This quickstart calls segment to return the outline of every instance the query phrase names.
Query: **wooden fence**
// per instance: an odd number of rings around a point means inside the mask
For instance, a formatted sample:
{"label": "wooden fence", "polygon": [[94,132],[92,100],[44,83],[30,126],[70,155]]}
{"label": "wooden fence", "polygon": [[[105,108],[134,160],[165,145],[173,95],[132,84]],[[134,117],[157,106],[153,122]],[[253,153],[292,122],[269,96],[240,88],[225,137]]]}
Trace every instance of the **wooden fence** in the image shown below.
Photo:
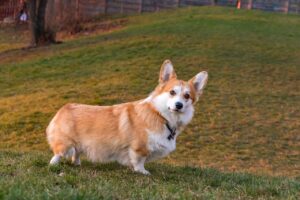
{"label": "wooden fence", "polygon": [[[126,14],[148,12],[155,12],[160,10],[169,9],[180,7],[191,6],[216,5],[221,6],[237,6],[238,0],[48,0],[48,6],[51,11],[49,12],[52,17],[61,19],[61,21],[85,20],[101,14]],[[240,0],[240,7],[248,9],[258,9],[268,11],[272,11],[288,13],[295,13],[300,14],[300,0]],[[0,0],[0,20],[7,16],[16,17],[20,8],[19,0]]]}
{"label": "wooden fence", "polygon": [[[176,8],[180,7],[193,6],[213,5],[222,6],[237,6],[239,0],[72,0],[56,0],[57,3],[61,6],[57,6],[63,9],[57,13],[65,13],[66,9],[73,10],[74,16],[83,20],[100,14],[126,14],[148,12],[155,12],[160,10]],[[300,0],[240,0],[240,7],[248,9],[258,9],[268,11],[272,11],[288,13],[295,13],[300,14]]]}
{"label": "wooden fence", "polygon": [[251,9],[257,9],[267,11],[271,11],[289,13],[293,13],[300,14],[300,1],[298,0],[242,0],[241,2],[241,6],[242,8]]}
{"label": "wooden fence", "polygon": [[6,17],[11,17],[16,18],[19,13],[20,9],[20,1],[18,0],[10,0],[4,1],[6,0],[0,0],[0,21],[4,19]]}

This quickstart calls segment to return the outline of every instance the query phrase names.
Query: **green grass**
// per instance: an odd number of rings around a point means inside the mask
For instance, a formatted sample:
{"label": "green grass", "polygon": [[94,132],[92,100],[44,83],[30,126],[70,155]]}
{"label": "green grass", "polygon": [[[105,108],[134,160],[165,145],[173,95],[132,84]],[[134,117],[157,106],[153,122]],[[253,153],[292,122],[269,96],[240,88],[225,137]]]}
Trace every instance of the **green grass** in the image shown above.
{"label": "green grass", "polygon": [[87,162],[83,162],[83,167],[73,167],[70,163],[66,162],[58,166],[48,166],[47,154],[32,152],[28,154],[20,153],[3,152],[0,156],[1,161],[5,163],[0,165],[1,183],[0,194],[0,198],[4,197],[7,199],[102,199],[296,199],[300,189],[300,183],[283,178],[259,177],[250,174],[230,173],[222,173],[213,169],[206,169],[184,166],[174,166],[163,164],[154,163],[146,166],[152,171],[152,176],[146,176],[134,173],[130,170],[115,163],[107,164],[94,164]]}
{"label": "green grass", "polygon": [[[0,30],[0,63],[0,196],[7,198],[23,197],[29,199],[34,195],[37,199],[46,198],[132,198],[166,198],[241,199],[262,198],[295,199],[299,193],[300,155],[299,119],[300,107],[300,23],[299,16],[268,13],[213,7],[196,7],[128,17],[128,22],[124,28],[107,33],[67,40],[62,44],[24,51],[15,49],[27,43],[21,33],[14,37],[8,26],[8,31]],[[209,72],[208,85],[202,99],[198,102],[194,119],[178,139],[177,150],[167,158],[148,166],[154,176],[148,177],[137,175],[126,169],[115,164],[107,165],[94,165],[84,160],[82,168],[75,168],[66,163],[59,167],[53,169],[46,166],[51,156],[45,137],[45,129],[51,118],[60,107],[68,102],[107,105],[135,100],[143,98],[156,86],[160,66],[164,59],[172,59],[179,78],[187,80],[200,71],[205,70]],[[270,176],[285,176],[290,178],[274,178]],[[62,170],[66,176],[57,176]],[[13,152],[27,152],[21,154]]]}

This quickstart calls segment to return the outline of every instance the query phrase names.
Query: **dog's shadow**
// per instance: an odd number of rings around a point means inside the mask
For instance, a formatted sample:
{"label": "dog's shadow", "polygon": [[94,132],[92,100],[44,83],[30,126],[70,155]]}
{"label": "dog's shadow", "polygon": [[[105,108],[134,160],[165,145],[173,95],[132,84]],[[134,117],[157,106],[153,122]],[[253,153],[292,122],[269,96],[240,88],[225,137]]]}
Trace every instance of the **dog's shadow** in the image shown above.
{"label": "dog's shadow", "polygon": [[[228,172],[222,172],[216,169],[210,168],[205,168],[189,166],[177,166],[165,163],[155,162],[148,163],[144,166],[152,175],[145,175],[135,172],[129,167],[123,166],[115,162],[111,163],[94,163],[89,161],[83,158],[81,166],[74,166],[69,160],[65,160],[56,166],[48,166],[51,172],[59,175],[61,172],[65,172],[69,173],[76,174],[80,171],[84,173],[88,173],[92,174],[96,176],[107,177],[116,176],[124,179],[128,178],[129,179],[135,178],[140,179],[147,179],[149,180],[167,182],[173,184],[182,183],[184,182],[189,183],[192,181],[201,182],[206,185],[212,187],[219,187],[223,184],[227,184],[229,182],[233,184],[242,185],[246,185],[254,180],[264,182],[269,179],[265,176],[261,176],[253,175],[248,173]],[[43,168],[48,164],[44,161],[34,162],[35,167]]]}
{"label": "dog's shadow", "polygon": [[242,185],[246,185],[254,180],[258,180],[264,182],[267,176],[259,176],[247,173],[231,172],[222,172],[216,169],[212,168],[205,168],[189,166],[177,166],[169,164],[157,162],[146,163],[145,167],[152,175],[145,175],[135,172],[129,167],[123,166],[117,163],[108,163],[104,164],[98,163],[94,163],[84,160],[82,164],[81,168],[89,170],[93,170],[97,171],[101,173],[106,173],[110,174],[113,172],[116,176],[120,176],[125,179],[128,175],[129,180],[133,175],[137,178],[148,179],[171,183],[175,184],[184,182],[189,183],[192,181],[198,181],[202,183],[211,187],[219,187],[223,184],[227,184],[229,182],[233,184]]}
{"label": "dog's shadow", "polygon": [[145,167],[152,175],[144,175],[133,171],[133,169],[129,167],[123,166],[115,162],[109,163],[94,163],[87,160],[83,158],[81,166],[74,166],[71,162],[67,161],[60,163],[65,169],[65,167],[71,170],[77,170],[92,171],[100,174],[101,175],[109,175],[113,174],[116,176],[122,176],[123,178],[135,176],[135,177],[144,178],[162,181],[167,182],[180,182],[184,181],[188,182],[193,179],[205,180],[209,181],[208,185],[214,186],[218,186],[220,182],[219,179],[225,176],[230,178],[231,175],[226,174],[219,171],[215,169],[209,168],[205,168],[186,166],[178,166],[157,162],[146,163]]}
{"label": "dog's shadow", "polygon": [[[90,170],[94,170],[104,172],[114,172],[122,170],[125,170],[129,167],[123,166],[115,162],[107,163],[95,163],[85,160],[83,160],[81,166],[79,167]],[[73,165],[71,164],[69,163],[69,165]]]}
{"label": "dog's shadow", "polygon": [[178,178],[182,178],[182,176],[188,177],[191,176],[201,176],[204,169],[196,167],[184,166],[176,166],[159,162],[155,162],[147,163],[145,167],[151,174],[150,176],[144,175],[137,172],[134,172],[132,168],[127,166],[123,166],[116,162],[106,163],[94,163],[83,158],[80,166],[76,166],[72,164],[69,160],[63,160],[59,165],[55,166],[50,166],[51,171],[56,172],[67,170],[81,170],[98,172],[103,173],[113,173],[115,174],[122,173],[122,175],[134,175],[148,177],[155,177],[160,179],[164,179],[166,182],[170,178],[173,180]]}

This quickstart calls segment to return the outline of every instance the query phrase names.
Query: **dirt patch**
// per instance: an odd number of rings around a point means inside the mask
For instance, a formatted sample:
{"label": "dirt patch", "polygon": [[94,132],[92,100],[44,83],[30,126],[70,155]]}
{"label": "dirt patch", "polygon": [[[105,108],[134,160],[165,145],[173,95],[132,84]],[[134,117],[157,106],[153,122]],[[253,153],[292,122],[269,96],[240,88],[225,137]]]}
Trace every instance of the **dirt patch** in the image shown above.
{"label": "dirt patch", "polygon": [[101,33],[110,32],[117,30],[122,28],[128,24],[128,19],[123,18],[121,19],[110,20],[104,21],[91,21],[78,24],[77,24],[72,27],[67,28],[57,33],[57,39],[59,40],[63,40],[76,38],[81,36],[94,35]]}
{"label": "dirt patch", "polygon": [[[36,51],[33,49],[27,49],[29,42],[29,33],[28,26],[25,22],[21,24],[0,24],[0,58],[3,63],[10,62],[15,59],[14,57],[18,54],[21,58]],[[84,36],[95,35],[107,32],[110,32],[121,29],[128,24],[128,19],[124,18],[119,18],[117,19],[97,19],[83,22],[72,26],[66,27],[65,29],[58,32],[56,37],[57,41],[65,41],[75,39]],[[47,46],[43,47],[39,47],[38,49],[47,48]]]}

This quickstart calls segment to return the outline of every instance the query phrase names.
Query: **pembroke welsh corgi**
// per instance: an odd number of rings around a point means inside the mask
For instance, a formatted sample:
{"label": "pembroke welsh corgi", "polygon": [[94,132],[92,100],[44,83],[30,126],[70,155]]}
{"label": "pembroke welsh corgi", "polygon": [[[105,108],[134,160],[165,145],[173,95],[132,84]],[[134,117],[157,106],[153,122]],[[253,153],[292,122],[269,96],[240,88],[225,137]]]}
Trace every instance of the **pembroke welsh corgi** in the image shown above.
{"label": "pembroke welsh corgi", "polygon": [[76,165],[80,165],[80,154],[85,153],[90,160],[96,162],[107,162],[116,161],[123,165],[130,166],[137,172],[144,174],[150,174],[144,167],[144,163],[166,156],[176,148],[176,138],[187,124],[191,121],[194,113],[194,105],[202,93],[208,79],[208,73],[204,71],[201,72],[187,82],[177,79],[172,63],[167,59],[161,66],[159,78],[159,84],[151,94],[146,98],[138,101],[109,106],[97,106],[78,104],[68,104],[62,107],[53,118],[46,130],[47,138],[54,155],[50,162],[51,165],[59,163],[60,159],[68,154],[72,153],[72,162]]}

